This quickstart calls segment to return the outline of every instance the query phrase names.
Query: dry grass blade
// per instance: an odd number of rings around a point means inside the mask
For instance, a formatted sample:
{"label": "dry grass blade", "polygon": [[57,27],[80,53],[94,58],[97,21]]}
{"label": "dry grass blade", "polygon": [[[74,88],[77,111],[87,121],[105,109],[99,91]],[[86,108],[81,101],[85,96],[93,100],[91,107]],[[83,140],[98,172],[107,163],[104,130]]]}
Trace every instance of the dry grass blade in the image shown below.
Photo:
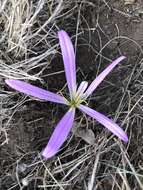
{"label": "dry grass blade", "polygon": [[88,184],[88,190],[93,190],[96,185],[93,183],[95,183],[95,179],[97,167],[99,163],[99,159],[100,153],[97,152],[95,160],[93,169],[91,178]]}

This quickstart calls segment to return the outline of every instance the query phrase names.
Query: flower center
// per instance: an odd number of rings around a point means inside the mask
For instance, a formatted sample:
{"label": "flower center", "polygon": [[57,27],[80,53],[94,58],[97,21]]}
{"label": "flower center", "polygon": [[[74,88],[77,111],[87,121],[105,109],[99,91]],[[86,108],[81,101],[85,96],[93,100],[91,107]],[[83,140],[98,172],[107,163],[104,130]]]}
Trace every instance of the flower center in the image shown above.
{"label": "flower center", "polygon": [[74,107],[75,108],[80,105],[83,101],[78,95],[77,97],[76,97],[69,102],[70,107]]}
{"label": "flower center", "polygon": [[69,106],[72,107],[76,108],[77,107],[83,102],[85,102],[85,97],[84,99],[83,95],[87,87],[88,83],[85,81],[84,81],[80,84],[79,88],[78,88],[76,93],[74,94],[73,95],[72,99],[69,101],[68,102]]}

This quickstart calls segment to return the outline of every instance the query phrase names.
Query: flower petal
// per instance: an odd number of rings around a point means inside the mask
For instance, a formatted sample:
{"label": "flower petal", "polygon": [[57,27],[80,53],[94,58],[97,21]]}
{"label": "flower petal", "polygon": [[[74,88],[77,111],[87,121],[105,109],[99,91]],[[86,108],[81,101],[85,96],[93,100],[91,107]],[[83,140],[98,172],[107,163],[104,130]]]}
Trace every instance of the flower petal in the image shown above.
{"label": "flower petal", "polygon": [[120,62],[127,57],[124,56],[122,56],[118,58],[111,63],[102,73],[98,75],[95,79],[90,85],[87,89],[85,93],[86,98],[87,97],[91,94],[93,93],[93,92],[97,87],[104,79],[113,69],[116,65],[120,63]]}
{"label": "flower petal", "polygon": [[64,116],[60,121],[56,127],[47,145],[44,150],[43,149],[42,155],[47,159],[53,156],[57,153],[59,149],[62,145],[66,139],[70,131],[73,124],[75,113],[75,109],[73,108],[71,108]]}
{"label": "flower petal", "polygon": [[62,53],[64,65],[66,77],[67,82],[70,94],[71,99],[72,98],[74,93],[76,92],[76,72],[75,59],[75,55],[73,45],[71,41],[71,40],[68,35],[65,31],[62,30],[58,32],[59,41]]}
{"label": "flower petal", "polygon": [[128,140],[128,138],[125,132],[113,121],[102,114],[86,106],[82,105],[81,106],[80,104],[79,109],[84,112],[91,117],[92,117],[97,120],[97,121],[103,125],[114,134],[124,141],[127,142]]}
{"label": "flower petal", "polygon": [[78,88],[77,93],[76,91],[76,95],[82,97],[83,94],[87,88],[88,84],[88,82],[86,81],[82,81]]}
{"label": "flower petal", "polygon": [[18,91],[26,94],[40,99],[43,100],[54,102],[58,103],[67,104],[65,98],[59,95],[48,91],[37,87],[22,81],[16,80],[7,79],[6,81],[5,79],[6,84],[7,84],[12,88]]}

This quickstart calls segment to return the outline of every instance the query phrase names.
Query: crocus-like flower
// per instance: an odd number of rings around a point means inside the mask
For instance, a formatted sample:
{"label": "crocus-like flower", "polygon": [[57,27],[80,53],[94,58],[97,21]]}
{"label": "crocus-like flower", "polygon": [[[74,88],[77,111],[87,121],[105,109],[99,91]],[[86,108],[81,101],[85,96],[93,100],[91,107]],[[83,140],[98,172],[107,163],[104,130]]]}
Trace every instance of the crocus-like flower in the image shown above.
{"label": "crocus-like flower", "polygon": [[113,61],[100,75],[99,73],[98,77],[89,85],[86,81],[81,82],[78,89],[76,83],[76,75],[75,56],[74,49],[71,41],[68,35],[65,31],[62,30],[58,32],[58,36],[61,49],[63,58],[65,73],[70,96],[69,100],[59,95],[37,87],[29,84],[22,81],[10,79],[6,80],[6,82],[9,86],[18,91],[37,98],[43,100],[64,104],[70,108],[57,125],[47,145],[43,151],[42,150],[42,155],[47,159],[51,157],[57,153],[62,145],[66,139],[72,127],[74,121],[75,113],[76,108],[77,108],[91,117],[95,119],[109,130],[115,135],[127,143],[128,138],[125,132],[112,120],[108,118],[104,115],[92,109],[85,105],[84,105],[86,100],[93,92],[97,87],[112,70],[112,69],[126,57],[122,56]]}

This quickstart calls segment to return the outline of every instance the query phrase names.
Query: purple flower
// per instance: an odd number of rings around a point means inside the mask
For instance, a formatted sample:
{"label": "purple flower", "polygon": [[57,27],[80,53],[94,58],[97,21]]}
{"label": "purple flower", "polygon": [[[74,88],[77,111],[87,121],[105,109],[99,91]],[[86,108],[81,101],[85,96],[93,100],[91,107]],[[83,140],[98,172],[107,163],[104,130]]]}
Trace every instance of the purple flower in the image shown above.
{"label": "purple flower", "polygon": [[51,157],[56,154],[66,139],[72,127],[74,121],[75,113],[76,108],[77,108],[91,117],[95,119],[104,126],[121,139],[126,142],[129,140],[125,132],[112,120],[108,118],[104,115],[94,110],[83,104],[86,100],[93,92],[97,87],[104,79],[113,69],[116,65],[126,58],[123,55],[114,61],[100,74],[98,76],[88,87],[88,83],[84,80],[77,89],[76,82],[76,75],[75,56],[74,49],[71,41],[68,35],[65,31],[62,30],[58,32],[59,41],[62,53],[67,83],[70,95],[70,101],[63,97],[59,95],[37,87],[18,80],[13,80],[9,79],[5,81],[9,86],[25,94],[44,100],[64,104],[69,106],[69,110],[63,117],[57,125],[47,145],[43,151],[42,150],[42,155],[47,159]]}

